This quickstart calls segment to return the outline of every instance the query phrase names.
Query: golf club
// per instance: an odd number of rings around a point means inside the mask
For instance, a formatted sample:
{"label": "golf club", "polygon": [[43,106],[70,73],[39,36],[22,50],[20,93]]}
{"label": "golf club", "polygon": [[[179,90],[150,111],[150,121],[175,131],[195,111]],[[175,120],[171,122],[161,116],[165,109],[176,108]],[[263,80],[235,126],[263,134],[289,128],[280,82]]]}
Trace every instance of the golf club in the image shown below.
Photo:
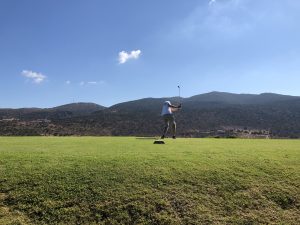
{"label": "golf club", "polygon": [[180,85],[178,85],[178,89],[179,95],[178,94],[179,101],[180,106],[181,104],[181,89]]}

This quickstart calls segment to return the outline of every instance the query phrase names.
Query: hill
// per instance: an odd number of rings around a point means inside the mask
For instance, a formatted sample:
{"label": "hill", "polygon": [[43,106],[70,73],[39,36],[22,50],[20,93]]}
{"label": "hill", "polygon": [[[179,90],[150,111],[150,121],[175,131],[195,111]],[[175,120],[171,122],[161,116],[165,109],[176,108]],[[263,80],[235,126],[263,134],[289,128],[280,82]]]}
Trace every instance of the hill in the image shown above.
{"label": "hill", "polygon": [[[113,135],[156,136],[161,134],[162,127],[162,123],[160,115],[161,107],[164,101],[169,100],[175,104],[182,101],[183,106],[182,110],[175,116],[178,123],[178,135],[189,137],[203,137],[207,136],[222,137],[260,137],[300,137],[300,97],[265,93],[257,95],[249,94],[237,94],[218,92],[212,92],[187,98],[148,98],[116,104],[108,108],[99,107],[92,104],[86,105],[82,103],[78,105],[69,105],[53,108],[51,109],[51,113],[38,111],[32,109],[33,112],[20,114],[18,118],[27,121],[27,124],[20,126],[20,122],[13,122],[2,124],[1,135],[10,135],[12,134],[23,135],[27,133],[38,135]],[[29,115],[33,118],[47,118],[52,122],[35,124],[31,123]]]}

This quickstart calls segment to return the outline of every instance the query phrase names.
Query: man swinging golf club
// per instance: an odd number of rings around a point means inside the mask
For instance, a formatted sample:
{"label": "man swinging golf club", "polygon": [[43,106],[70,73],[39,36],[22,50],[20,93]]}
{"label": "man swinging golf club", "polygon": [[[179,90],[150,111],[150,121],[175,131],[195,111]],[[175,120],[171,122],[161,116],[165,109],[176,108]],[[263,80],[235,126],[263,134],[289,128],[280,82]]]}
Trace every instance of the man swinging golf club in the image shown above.
{"label": "man swinging golf club", "polygon": [[175,119],[173,113],[174,112],[181,108],[181,104],[177,105],[179,106],[172,105],[170,101],[165,101],[163,105],[161,114],[163,118],[165,126],[164,127],[163,134],[161,137],[161,139],[164,139],[169,128],[170,123],[171,123],[172,131],[173,136],[172,137],[174,140],[176,137],[176,124]]}

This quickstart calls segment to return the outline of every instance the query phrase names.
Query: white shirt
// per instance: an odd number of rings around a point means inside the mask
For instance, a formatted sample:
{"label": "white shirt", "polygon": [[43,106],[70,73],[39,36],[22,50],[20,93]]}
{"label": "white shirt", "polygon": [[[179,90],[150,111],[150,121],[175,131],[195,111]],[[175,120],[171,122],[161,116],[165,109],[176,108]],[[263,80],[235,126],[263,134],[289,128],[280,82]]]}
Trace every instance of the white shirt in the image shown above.
{"label": "white shirt", "polygon": [[171,105],[170,101],[165,101],[167,102],[164,102],[162,109],[161,115],[163,116],[164,115],[168,114],[172,114],[172,110],[170,106]]}

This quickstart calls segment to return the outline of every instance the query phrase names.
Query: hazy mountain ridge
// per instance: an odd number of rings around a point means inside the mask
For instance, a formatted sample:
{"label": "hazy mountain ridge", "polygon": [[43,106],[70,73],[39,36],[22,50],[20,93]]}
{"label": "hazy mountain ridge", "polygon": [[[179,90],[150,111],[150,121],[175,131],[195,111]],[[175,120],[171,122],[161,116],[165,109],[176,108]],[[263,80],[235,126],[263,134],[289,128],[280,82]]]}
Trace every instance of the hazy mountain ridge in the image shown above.
{"label": "hazy mountain ridge", "polygon": [[53,110],[60,111],[68,111],[73,113],[77,115],[85,115],[93,113],[93,112],[105,109],[106,107],[93,103],[88,103],[78,102],[80,103],[75,103],[67,104],[52,108]]}
{"label": "hazy mountain ridge", "polygon": [[13,118],[25,120],[44,119],[56,119],[77,116],[88,115],[96,111],[98,111],[106,108],[106,107],[92,103],[84,103],[80,102],[78,103],[72,103],[59,106],[51,108],[32,108],[10,109],[0,109],[0,119],[4,119]]}
{"label": "hazy mountain ridge", "polygon": [[276,94],[272,93],[252,94],[237,94],[222,92],[211,92],[204,94],[196,95],[186,99],[186,101],[208,102],[215,102],[231,104],[259,104],[270,103],[280,101],[282,101],[300,99],[300,97],[294,96]]}

